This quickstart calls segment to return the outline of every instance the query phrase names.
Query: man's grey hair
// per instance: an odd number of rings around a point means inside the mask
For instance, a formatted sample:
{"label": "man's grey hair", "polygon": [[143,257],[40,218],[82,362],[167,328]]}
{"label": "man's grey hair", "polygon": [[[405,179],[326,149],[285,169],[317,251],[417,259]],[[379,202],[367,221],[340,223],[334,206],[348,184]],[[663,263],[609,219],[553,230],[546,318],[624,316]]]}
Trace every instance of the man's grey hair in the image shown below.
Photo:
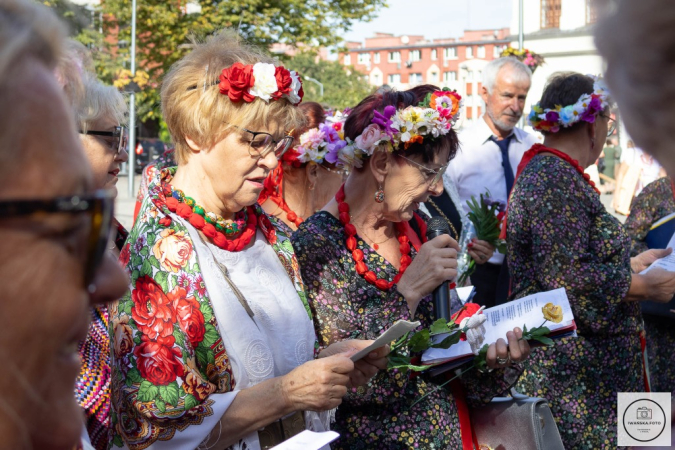
{"label": "man's grey hair", "polygon": [[503,57],[490,61],[484,68],[482,74],[483,79],[482,84],[490,94],[491,93],[496,83],[499,72],[504,68],[508,68],[512,70],[516,81],[531,81],[532,73],[529,67],[514,57],[508,56],[510,57]]}

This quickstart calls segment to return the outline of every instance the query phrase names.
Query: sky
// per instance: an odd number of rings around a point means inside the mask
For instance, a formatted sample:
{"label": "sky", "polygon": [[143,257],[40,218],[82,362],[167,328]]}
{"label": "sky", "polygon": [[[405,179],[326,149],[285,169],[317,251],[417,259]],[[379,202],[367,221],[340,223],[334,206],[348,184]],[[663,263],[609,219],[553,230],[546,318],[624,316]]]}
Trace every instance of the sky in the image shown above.
{"label": "sky", "polygon": [[490,29],[510,27],[512,0],[386,0],[389,6],[380,10],[377,18],[368,23],[355,23],[350,32],[344,34],[344,40],[362,42],[367,37],[371,37],[376,32],[392,33],[396,35],[421,35],[431,39],[462,36],[464,29]]}

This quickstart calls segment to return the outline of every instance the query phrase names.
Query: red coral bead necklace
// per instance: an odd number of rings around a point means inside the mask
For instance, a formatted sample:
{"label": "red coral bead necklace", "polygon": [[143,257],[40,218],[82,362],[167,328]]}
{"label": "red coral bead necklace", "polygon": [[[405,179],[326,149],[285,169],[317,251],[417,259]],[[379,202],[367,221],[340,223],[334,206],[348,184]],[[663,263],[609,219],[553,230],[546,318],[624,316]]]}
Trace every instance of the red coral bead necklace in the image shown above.
{"label": "red coral bead necklace", "polygon": [[395,223],[395,228],[401,254],[400,265],[398,273],[391,282],[383,279],[378,279],[374,272],[369,270],[364,260],[364,255],[362,250],[356,248],[356,227],[351,223],[351,217],[349,213],[349,206],[345,201],[344,184],[335,195],[335,199],[338,203],[339,219],[343,225],[346,236],[346,247],[351,253],[355,263],[356,272],[364,278],[367,282],[383,291],[391,289],[400,279],[412,261],[410,255],[411,249],[408,237],[405,234],[403,223]]}

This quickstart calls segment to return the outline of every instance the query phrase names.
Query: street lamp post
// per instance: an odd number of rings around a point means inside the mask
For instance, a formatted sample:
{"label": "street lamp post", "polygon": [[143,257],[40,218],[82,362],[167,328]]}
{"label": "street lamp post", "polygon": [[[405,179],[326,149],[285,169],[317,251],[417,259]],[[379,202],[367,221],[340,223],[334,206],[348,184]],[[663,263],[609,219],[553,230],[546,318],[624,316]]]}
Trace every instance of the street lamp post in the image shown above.
{"label": "street lamp post", "polygon": [[[136,131],[135,122],[136,122],[135,99],[135,92],[131,91],[129,98],[129,135],[128,184],[128,192],[131,199],[135,194],[134,186],[135,176],[135,163]],[[131,46],[130,57],[131,55],[130,69],[132,78],[135,77],[136,65],[135,56],[136,58],[136,0],[132,0],[132,18],[131,41]]]}
{"label": "street lamp post", "polygon": [[320,92],[320,97],[323,97],[324,93],[324,86],[322,83],[315,79],[307,76],[303,76],[303,77],[305,80],[313,82],[319,86]]}

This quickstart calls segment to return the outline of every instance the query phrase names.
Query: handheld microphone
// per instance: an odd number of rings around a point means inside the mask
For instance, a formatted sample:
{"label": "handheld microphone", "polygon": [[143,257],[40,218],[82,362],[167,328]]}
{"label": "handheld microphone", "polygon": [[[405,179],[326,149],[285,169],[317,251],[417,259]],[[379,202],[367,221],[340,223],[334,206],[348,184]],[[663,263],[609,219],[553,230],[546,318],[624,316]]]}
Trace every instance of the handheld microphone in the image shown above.
{"label": "handheld microphone", "polygon": [[[450,317],[450,295],[448,287],[448,281],[446,280],[433,291],[433,300],[436,319],[443,318],[449,321]],[[437,216],[431,218],[428,223],[426,236],[428,240],[432,239],[443,234],[450,234],[449,228],[446,222],[443,218]]]}

